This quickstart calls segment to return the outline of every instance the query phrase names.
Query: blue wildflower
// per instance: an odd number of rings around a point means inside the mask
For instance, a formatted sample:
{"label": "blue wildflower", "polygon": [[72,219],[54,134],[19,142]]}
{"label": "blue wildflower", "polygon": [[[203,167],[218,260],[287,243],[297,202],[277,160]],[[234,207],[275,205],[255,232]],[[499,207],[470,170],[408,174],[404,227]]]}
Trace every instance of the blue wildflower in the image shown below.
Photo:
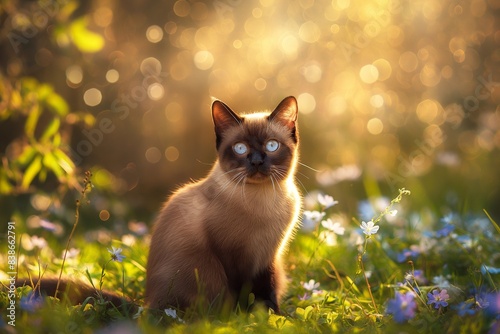
{"label": "blue wildflower", "polygon": [[447,300],[450,298],[448,294],[446,289],[441,290],[440,292],[436,289],[435,288],[432,292],[427,294],[428,300],[427,304],[434,304],[434,307],[437,309],[441,307],[445,307],[448,306]]}
{"label": "blue wildflower", "polygon": [[42,296],[32,291],[28,295],[24,296],[20,299],[19,304],[20,308],[26,311],[31,313],[34,312],[43,305],[44,301],[44,300]]}
{"label": "blue wildflower", "polygon": [[499,317],[500,315],[500,293],[484,293],[479,296],[476,296],[476,305],[485,310],[488,315],[493,316]]}
{"label": "blue wildflower", "polygon": [[445,223],[446,224],[450,224],[454,221],[454,217],[453,213],[450,213],[448,214],[442,218],[441,217],[441,222]]}
{"label": "blue wildflower", "polygon": [[455,225],[451,224],[446,224],[446,225],[435,233],[436,237],[440,238],[448,236],[455,228]]}
{"label": "blue wildflower", "polygon": [[409,259],[410,258],[415,259],[420,253],[417,246],[411,246],[410,249],[405,249],[401,252],[397,254],[397,260],[400,264],[401,263]]}
{"label": "blue wildflower", "polygon": [[392,314],[395,322],[400,323],[407,321],[415,317],[417,306],[415,300],[415,296],[411,293],[407,293],[403,294],[396,292],[394,299],[389,300],[387,305],[386,312],[388,314]]}
{"label": "blue wildflower", "polygon": [[486,273],[493,274],[500,274],[500,268],[490,267],[491,266],[482,265],[481,268],[481,273],[484,275],[488,274]]}
{"label": "blue wildflower", "polygon": [[125,256],[121,254],[123,249],[119,248],[112,247],[112,249],[108,249],[108,251],[111,255],[111,259],[114,261],[118,262],[122,262],[125,257]]}
{"label": "blue wildflower", "polygon": [[476,310],[471,307],[475,304],[468,302],[463,302],[454,307],[456,310],[458,315],[462,317],[468,315],[472,315],[476,313]]}

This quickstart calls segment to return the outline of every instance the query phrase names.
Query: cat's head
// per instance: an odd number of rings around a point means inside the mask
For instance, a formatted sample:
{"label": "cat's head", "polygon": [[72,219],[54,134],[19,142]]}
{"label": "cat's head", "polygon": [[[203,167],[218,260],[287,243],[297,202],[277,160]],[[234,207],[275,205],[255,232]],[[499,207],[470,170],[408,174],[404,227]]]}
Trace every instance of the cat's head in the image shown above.
{"label": "cat's head", "polygon": [[221,101],[215,101],[212,106],[212,114],[215,126],[216,144],[220,165],[223,171],[236,182],[255,183],[282,181],[294,173],[297,161],[298,135],[297,124],[298,109],[296,99],[291,96],[286,98],[271,112],[248,114],[239,116]]}

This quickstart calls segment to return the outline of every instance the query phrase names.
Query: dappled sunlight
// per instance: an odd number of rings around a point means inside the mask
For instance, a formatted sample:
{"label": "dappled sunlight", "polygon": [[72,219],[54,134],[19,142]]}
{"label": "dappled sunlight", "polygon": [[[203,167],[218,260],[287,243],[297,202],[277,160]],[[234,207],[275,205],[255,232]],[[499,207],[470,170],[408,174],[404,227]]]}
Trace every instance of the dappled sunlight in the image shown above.
{"label": "dappled sunlight", "polygon": [[[184,0],[133,2],[113,0],[72,1],[4,1],[0,9],[0,232],[15,233],[18,269],[35,277],[44,273],[68,275],[119,291],[142,306],[146,262],[153,221],[164,199],[182,185],[207,175],[216,157],[211,102],[220,98],[238,113],[261,111],[292,95],[299,105],[300,163],[296,180],[303,199],[302,227],[286,256],[291,290],[283,303],[284,315],[274,315],[257,308],[250,321],[233,314],[223,323],[200,322],[195,328],[184,323],[200,315],[212,319],[211,309],[199,315],[168,308],[159,318],[163,324],[197,332],[231,329],[238,331],[306,328],[312,332],[359,330],[430,331],[454,330],[498,332],[500,262],[498,255],[500,167],[500,33],[498,27],[499,1],[489,0],[456,1],[452,0],[309,0],[291,1],[265,0]],[[57,308],[66,325],[95,329],[97,325],[85,319],[111,319],[115,316],[88,304],[80,310]],[[54,306],[21,291],[23,315]],[[1,249],[0,278],[10,278],[5,265],[14,259]],[[151,330],[141,307],[132,318]],[[43,315],[37,319],[52,331],[64,332]],[[65,241],[78,224],[74,240]],[[0,293],[0,310],[7,303]]]}

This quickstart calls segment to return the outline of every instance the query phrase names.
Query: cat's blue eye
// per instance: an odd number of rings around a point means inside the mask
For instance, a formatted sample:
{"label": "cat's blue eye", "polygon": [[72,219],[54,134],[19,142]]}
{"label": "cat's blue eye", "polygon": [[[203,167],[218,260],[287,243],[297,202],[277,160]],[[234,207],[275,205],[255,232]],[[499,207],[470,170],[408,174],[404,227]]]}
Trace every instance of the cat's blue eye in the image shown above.
{"label": "cat's blue eye", "polygon": [[248,150],[246,144],[239,142],[241,143],[236,143],[233,147],[234,152],[240,155],[245,154]]}
{"label": "cat's blue eye", "polygon": [[275,140],[269,140],[266,144],[266,150],[270,152],[275,152],[279,147],[279,142]]}

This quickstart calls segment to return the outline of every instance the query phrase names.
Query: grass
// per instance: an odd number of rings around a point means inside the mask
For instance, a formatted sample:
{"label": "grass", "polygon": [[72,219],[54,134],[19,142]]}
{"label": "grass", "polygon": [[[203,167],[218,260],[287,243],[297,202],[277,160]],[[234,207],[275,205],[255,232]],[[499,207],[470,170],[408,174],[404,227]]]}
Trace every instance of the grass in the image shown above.
{"label": "grass", "polygon": [[[194,308],[186,313],[173,308],[156,312],[140,308],[128,314],[110,306],[100,295],[88,298],[80,305],[71,305],[63,296],[39,298],[32,294],[29,286],[15,290],[16,310],[15,328],[10,325],[7,312],[1,311],[0,330],[9,333],[90,333],[100,330],[105,333],[243,333],[247,332],[268,333],[274,332],[299,333],[460,333],[497,333],[500,329],[500,294],[498,290],[500,269],[499,225],[485,212],[461,217],[453,212],[441,218],[428,212],[405,212],[404,201],[411,200],[409,192],[402,189],[392,201],[380,198],[360,202],[360,217],[351,219],[336,210],[335,202],[328,196],[309,196],[304,217],[304,226],[291,245],[286,259],[290,281],[288,294],[281,306],[284,315],[274,315],[258,304],[251,312],[242,312],[236,309],[224,314],[211,310]],[[63,240],[52,233],[50,227],[40,228],[35,235],[17,235],[18,253],[18,276],[71,277],[90,283],[97,288],[114,291],[142,306],[149,235],[143,228],[133,228],[122,235],[113,235],[106,230],[92,231],[83,234],[73,233],[78,223],[80,206],[91,187],[89,179],[85,184],[81,200],[77,202],[74,228],[69,239]],[[0,310],[6,310],[9,305],[8,285],[4,285],[0,293]],[[7,251],[0,254],[1,276],[7,279]]]}

